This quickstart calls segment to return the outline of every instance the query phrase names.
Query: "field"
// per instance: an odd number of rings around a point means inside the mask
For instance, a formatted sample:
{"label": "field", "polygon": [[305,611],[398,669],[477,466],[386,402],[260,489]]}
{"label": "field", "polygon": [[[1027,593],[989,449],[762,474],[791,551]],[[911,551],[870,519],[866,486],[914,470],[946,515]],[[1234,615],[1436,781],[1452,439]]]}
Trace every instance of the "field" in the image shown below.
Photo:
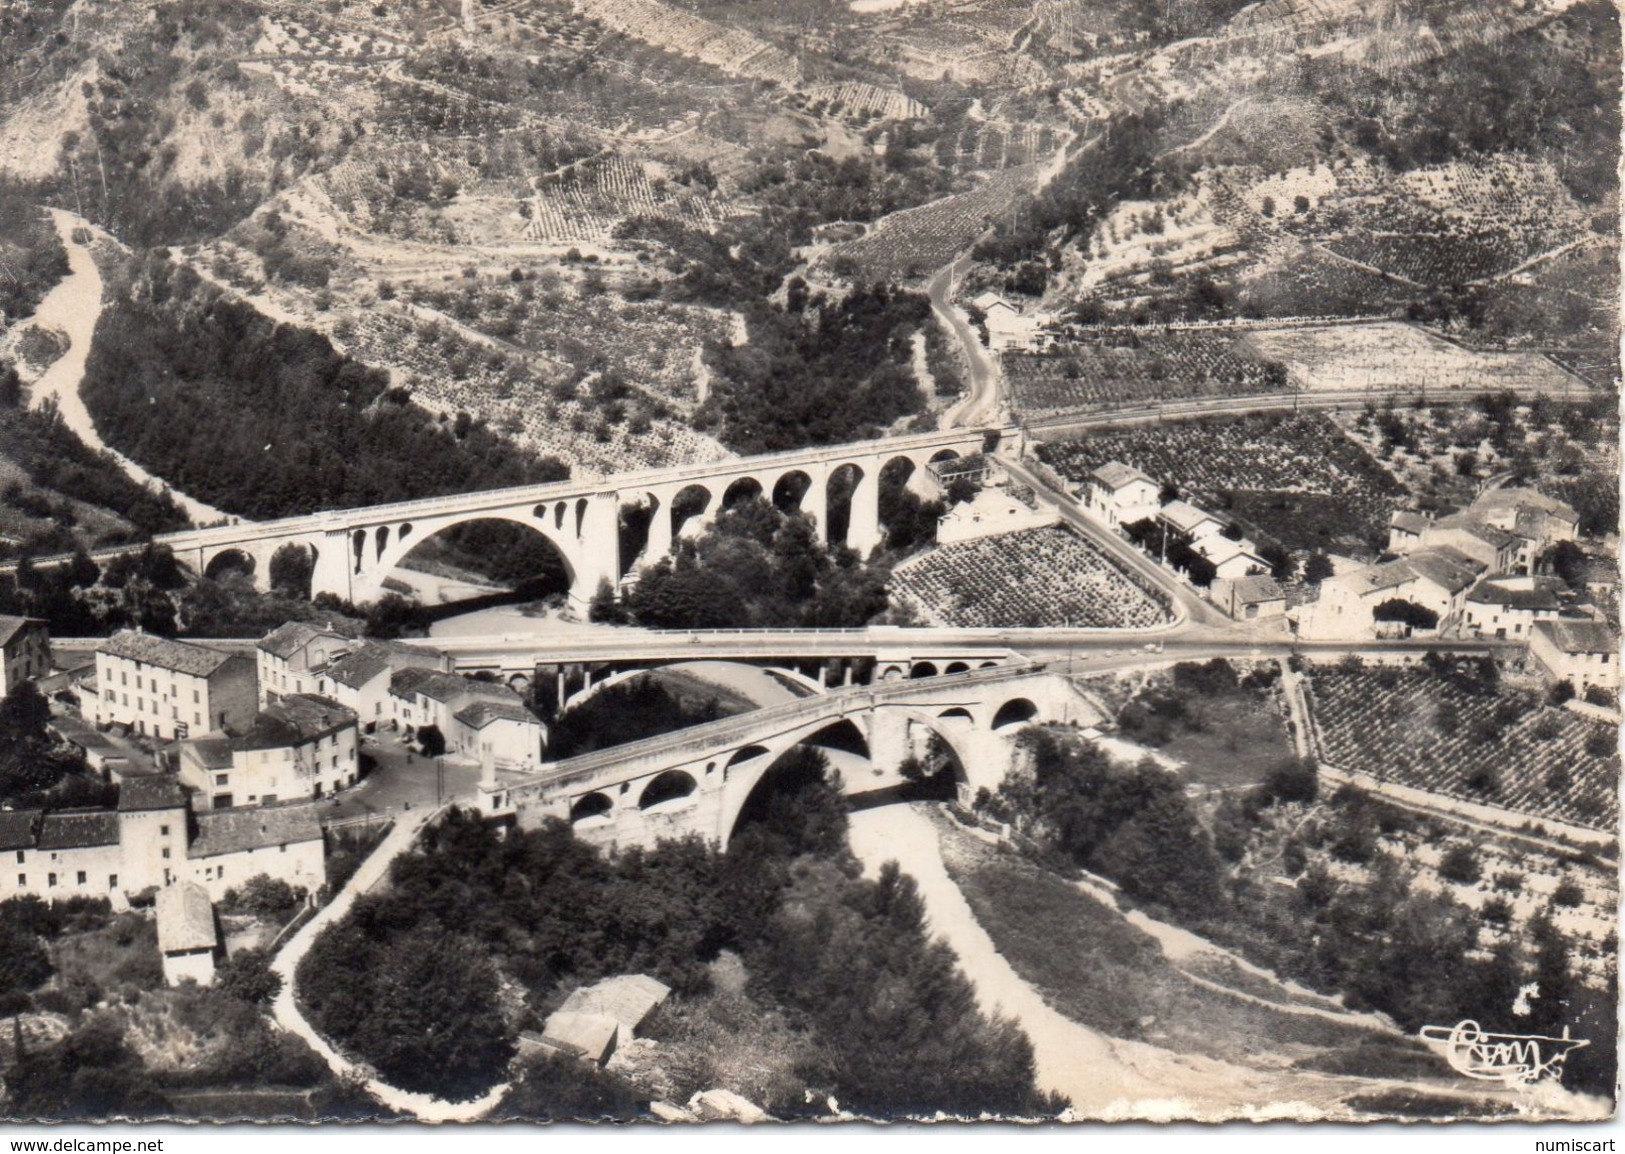
{"label": "field", "polygon": [[[1038,456],[1072,482],[1082,482],[1091,470],[1110,460],[1124,461],[1165,482],[1172,482],[1194,502],[1220,508],[1228,506],[1289,548],[1327,548],[1337,551],[1358,550],[1385,539],[1388,516],[1404,492],[1394,478],[1322,414],[1304,413],[1181,422],[1095,433],[1084,440],[1042,444]],[[1303,513],[1313,505],[1318,519],[1306,519]]]}
{"label": "field", "polygon": [[645,165],[622,156],[587,159],[561,172],[542,177],[534,183],[535,193],[527,202],[529,220],[524,229],[524,238],[544,243],[607,242],[616,224],[631,217],[649,217],[710,231],[726,210],[722,203],[709,194],[695,194],[658,176],[652,182]]}
{"label": "field", "polygon": [[899,90],[862,82],[848,81],[810,87],[796,94],[796,103],[814,115],[828,115],[864,123],[875,120],[901,120],[922,119],[929,115],[929,109]]}
{"label": "field", "polygon": [[971,246],[997,216],[1032,188],[1035,172],[1030,166],[1002,171],[973,190],[887,216],[862,238],[835,246],[821,260],[822,269],[855,282],[900,281],[926,277],[952,261],[959,253]]}
{"label": "field", "polygon": [[1278,392],[1285,384],[1284,375],[1254,354],[1243,335],[1229,328],[1138,328],[1114,327],[1080,331],[1057,348],[1040,353],[1009,351],[1001,358],[1004,374],[1014,392],[1018,411],[1029,419],[1069,412],[1205,396],[1251,395]]}
{"label": "field", "polygon": [[1455,390],[1542,389],[1560,393],[1576,382],[1544,357],[1534,353],[1493,353],[1469,351],[1409,325],[1397,323],[1289,327],[1252,330],[1246,339],[1258,356],[1283,362],[1292,378],[1311,391],[1394,390]]}
{"label": "field", "polygon": [[1617,729],[1508,694],[1470,694],[1428,672],[1335,669],[1314,670],[1311,681],[1313,713],[1324,759],[1333,766],[1466,801],[1501,807],[1537,818],[1548,818],[1605,830],[1616,828],[1619,819]]}
{"label": "field", "polygon": [[933,624],[951,627],[1026,627],[1057,626],[1116,628],[1148,628],[1167,621],[1167,609],[1085,541],[1063,528],[1051,527],[943,546],[895,569],[890,586],[894,602],[913,608]]}

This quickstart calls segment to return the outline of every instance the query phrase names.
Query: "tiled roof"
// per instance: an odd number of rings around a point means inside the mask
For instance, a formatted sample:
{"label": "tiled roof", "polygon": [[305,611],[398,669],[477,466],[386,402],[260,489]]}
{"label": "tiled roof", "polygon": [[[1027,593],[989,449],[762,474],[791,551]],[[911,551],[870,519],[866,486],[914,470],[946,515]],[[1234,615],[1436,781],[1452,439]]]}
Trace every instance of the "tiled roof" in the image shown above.
{"label": "tiled roof", "polygon": [[1284,599],[1285,593],[1277,582],[1271,576],[1259,574],[1232,579],[1235,602],[1242,604],[1254,604],[1272,600]]}
{"label": "tiled roof", "polygon": [[232,658],[232,654],[132,630],[122,630],[98,645],[98,652],[141,662],[155,666],[197,676],[207,677]]}
{"label": "tiled roof", "polygon": [[212,769],[229,768],[232,762],[231,754],[232,746],[231,739],[222,734],[215,733],[175,743],[177,750],[183,747],[192,750],[203,767]]}
{"label": "tiled roof", "polygon": [[375,642],[368,641],[332,662],[323,674],[337,683],[357,690],[390,668],[389,650]]}
{"label": "tiled roof", "polygon": [[449,703],[465,697],[477,697],[492,700],[520,702],[520,696],[509,687],[495,682],[488,682],[431,669],[409,668],[395,671],[391,680],[391,691],[400,696],[421,694],[437,701]]}
{"label": "tiled roof", "polygon": [[506,701],[480,701],[458,710],[454,715],[456,719],[474,729],[479,729],[499,719],[540,725],[540,720],[520,704]]}
{"label": "tiled roof", "polygon": [[260,848],[320,840],[323,834],[315,807],[307,804],[290,806],[208,811],[196,814],[198,832],[188,851],[189,857],[196,859]]}
{"label": "tiled roof", "polygon": [[1189,532],[1205,521],[1211,521],[1217,524],[1224,524],[1219,518],[1183,500],[1175,500],[1163,506],[1160,516],[1180,532]]}
{"label": "tiled roof", "polygon": [[1484,578],[1469,592],[1467,600],[1475,603],[1501,605],[1509,608],[1532,609],[1558,609],[1561,604],[1560,594],[1567,588],[1560,579],[1553,577],[1520,578],[1504,581],[1493,578]]}
{"label": "tiled roof", "polygon": [[41,625],[45,624],[44,620],[25,617],[5,615],[0,615],[0,646],[8,644],[18,632],[31,623]]}
{"label": "tiled roof", "polygon": [[159,890],[155,902],[158,943],[161,952],[168,953],[213,948],[218,942],[212,904],[204,887],[192,881],[182,881]]}
{"label": "tiled roof", "polygon": [[1110,461],[1093,470],[1090,475],[1110,489],[1115,491],[1137,481],[1141,481],[1156,485],[1155,480],[1139,469],[1119,461]]}
{"label": "tiled roof", "polygon": [[1516,543],[1520,538],[1510,533],[1479,521],[1469,514],[1457,514],[1441,519],[1435,524],[1438,529],[1459,530],[1488,543],[1499,549]]}
{"label": "tiled roof", "polygon": [[1577,523],[1577,514],[1571,505],[1533,489],[1523,488],[1500,488],[1487,491],[1473,501],[1470,508],[1484,514],[1532,509],[1568,522]]}
{"label": "tiled roof", "polygon": [[1409,533],[1418,535],[1436,523],[1426,515],[1416,512],[1400,511],[1392,514],[1389,523],[1391,527]]}
{"label": "tiled roof", "polygon": [[1575,654],[1617,653],[1619,649],[1619,638],[1615,631],[1603,622],[1591,620],[1579,620],[1558,618],[1536,621],[1532,628],[1534,632],[1544,634],[1561,652]]}
{"label": "tiled roof", "polygon": [[232,748],[240,750],[281,748],[303,743],[356,724],[357,717],[353,711],[331,699],[314,695],[291,694],[270,705],[257,715],[250,732],[232,741]]}
{"label": "tiled roof", "polygon": [[45,814],[41,823],[38,845],[41,850],[53,850],[115,845],[119,843],[119,818],[116,812],[109,810],[63,811]]}
{"label": "tiled roof", "polygon": [[174,776],[166,774],[127,777],[121,782],[118,806],[120,812],[149,811],[186,808],[185,794]]}
{"label": "tiled roof", "polygon": [[585,1014],[560,1010],[549,1016],[544,1026],[543,1037],[545,1042],[568,1050],[596,1062],[604,1062],[612,1051],[618,1029],[617,1021],[603,1015]]}
{"label": "tiled roof", "polygon": [[1266,563],[1242,542],[1236,541],[1222,535],[1214,535],[1196,543],[1194,550],[1217,566],[1238,557],[1246,557],[1256,564],[1262,565]]}
{"label": "tiled roof", "polygon": [[297,652],[312,640],[323,635],[327,632],[306,622],[286,622],[260,640],[257,647],[278,657],[285,659]]}
{"label": "tiled roof", "polygon": [[0,811],[0,852],[21,849],[32,848],[35,843],[39,823],[42,815],[40,810],[26,810],[24,811]]}
{"label": "tiled roof", "polygon": [[1423,550],[1395,564],[1408,566],[1414,573],[1446,589],[1452,594],[1470,588],[1482,566],[1467,567],[1440,551]]}

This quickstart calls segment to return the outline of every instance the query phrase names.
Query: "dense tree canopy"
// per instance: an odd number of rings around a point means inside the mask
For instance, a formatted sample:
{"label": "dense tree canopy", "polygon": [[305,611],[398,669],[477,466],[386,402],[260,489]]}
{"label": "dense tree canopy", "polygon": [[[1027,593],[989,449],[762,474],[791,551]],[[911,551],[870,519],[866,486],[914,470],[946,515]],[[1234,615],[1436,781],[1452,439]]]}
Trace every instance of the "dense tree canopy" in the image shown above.
{"label": "dense tree canopy", "polygon": [[323,335],[289,325],[277,324],[247,305],[224,297],[190,271],[155,255],[137,268],[130,291],[110,302],[99,323],[82,391],[108,441],[189,493],[231,512],[259,518],[565,478],[569,470],[556,459],[536,459],[477,422],[459,434],[388,387],[388,376],[337,353]]}
{"label": "dense tree canopy", "polygon": [[814,524],[804,515],[784,513],[757,497],[724,510],[701,538],[679,540],[674,556],[661,559],[643,571],[626,604],[637,624],[662,628],[687,628],[862,625],[885,608],[888,571],[879,565],[865,565],[848,549],[828,550],[819,543]]}

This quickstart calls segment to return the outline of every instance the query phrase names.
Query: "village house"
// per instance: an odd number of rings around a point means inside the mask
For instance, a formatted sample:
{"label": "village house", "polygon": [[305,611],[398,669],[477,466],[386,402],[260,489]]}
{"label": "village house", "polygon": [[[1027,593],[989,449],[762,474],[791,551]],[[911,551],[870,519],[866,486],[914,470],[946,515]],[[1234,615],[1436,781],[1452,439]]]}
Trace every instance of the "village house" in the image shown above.
{"label": "village house", "polygon": [[1537,554],[1559,541],[1577,539],[1579,516],[1571,506],[1536,490],[1525,488],[1496,488],[1480,494],[1469,507],[1468,512],[1483,523],[1532,541]]}
{"label": "village house", "polygon": [[541,1035],[527,1034],[521,1036],[521,1051],[538,1049],[573,1056],[602,1066],[618,1050],[628,1045],[653,1012],[671,994],[668,986],[645,974],[615,976],[573,991],[559,1008],[546,1021]]}
{"label": "village house", "polygon": [[1567,588],[1559,578],[1539,576],[1498,576],[1483,578],[1470,590],[1466,598],[1464,628],[1475,635],[1522,640],[1528,639],[1535,620],[1557,617],[1563,606]]}
{"label": "village house", "polygon": [[188,979],[202,986],[212,985],[215,975],[215,959],[219,946],[219,937],[209,893],[197,882],[183,881],[159,891],[155,904],[157,937],[166,984],[174,986]]}
{"label": "village house", "polygon": [[1403,556],[1417,549],[1449,546],[1476,558],[1492,573],[1531,574],[1540,555],[1558,541],[1576,539],[1579,518],[1570,506],[1531,489],[1492,489],[1480,495],[1467,509],[1436,519],[1420,512],[1400,511],[1390,517],[1388,551]]}
{"label": "village house", "polygon": [[448,656],[432,648],[348,637],[345,633],[301,623],[284,624],[257,644],[261,705],[267,705],[286,694],[312,694],[331,698],[356,713],[362,732],[370,733],[391,719],[389,688],[391,674],[404,668],[424,668],[450,672],[453,664]]}
{"label": "village house", "polygon": [[326,669],[335,659],[357,647],[358,639],[331,627],[321,627],[305,622],[287,622],[262,638],[256,645],[259,704],[261,709],[286,695],[318,692],[316,685],[316,672]]}
{"label": "village house", "polygon": [[1233,578],[1219,577],[1211,583],[1209,595],[1214,604],[1231,617],[1238,620],[1259,620],[1284,618],[1286,611],[1286,596],[1278,583],[1269,575],[1245,575]]}
{"label": "village house", "polygon": [[228,889],[262,873],[312,891],[325,883],[325,857],[321,823],[310,805],[264,809],[192,813],[186,795],[172,774],[128,778],[122,784],[116,809],[35,810],[0,812],[0,854],[8,855],[8,868],[0,873],[0,900],[31,894],[47,901],[78,896],[108,898],[116,908],[126,908],[131,896],[190,880],[204,886],[212,900],[220,900]]}
{"label": "village house", "polygon": [[1374,614],[1378,607],[1391,601],[1409,602],[1436,615],[1439,632],[1450,630],[1462,619],[1467,592],[1484,570],[1474,558],[1443,548],[1417,551],[1410,556],[1334,576],[1322,582],[1318,601],[1300,608],[1299,634],[1307,639],[1338,640],[1374,637],[1377,625]]}
{"label": "village house", "polygon": [[34,680],[49,675],[52,663],[47,622],[39,619],[4,615],[0,615],[0,696],[7,694],[24,681]]}
{"label": "village house", "polygon": [[1003,488],[983,488],[972,500],[954,505],[938,520],[937,541],[942,545],[1050,526],[1059,522],[1059,513],[1050,508],[1034,508]]}
{"label": "village house", "polygon": [[1046,343],[1043,329],[1054,321],[1054,315],[1049,313],[1036,313],[1024,315],[1018,307],[997,292],[988,290],[971,299],[971,305],[983,315],[988,337],[988,346],[991,351],[998,352],[1008,349],[1035,349]]}
{"label": "village house", "polygon": [[429,725],[439,729],[449,752],[461,753],[480,761],[482,768],[522,769],[538,767],[545,751],[547,732],[545,725],[525,708],[521,696],[508,686],[430,669],[410,668],[392,673],[390,690],[394,721],[411,736]]}
{"label": "village house", "polygon": [[1420,549],[1452,548],[1476,560],[1491,574],[1504,574],[1527,568],[1531,561],[1531,541],[1517,535],[1478,521],[1468,514],[1456,514],[1431,523],[1420,535]]}
{"label": "village house", "polygon": [[1619,639],[1615,631],[1604,621],[1585,619],[1553,618],[1536,621],[1531,627],[1529,653],[1554,680],[1567,682],[1580,694],[1592,686],[1618,691],[1620,683],[1619,658]]}
{"label": "village house", "polygon": [[249,657],[124,629],[99,644],[96,653],[97,696],[93,697],[90,720],[100,727],[117,724],[158,739],[186,738],[190,733],[214,730],[242,731],[252,723],[257,701],[255,665]]}
{"label": "village house", "polygon": [[1091,471],[1087,480],[1082,503],[1084,508],[1111,527],[1115,528],[1155,517],[1160,507],[1160,486],[1152,477],[1140,470],[1118,461],[1111,461]]}
{"label": "village house", "polygon": [[235,737],[216,733],[178,743],[167,754],[183,786],[194,793],[194,807],[201,811],[324,797],[355,784],[359,776],[358,722],[353,711],[328,698],[305,694],[288,694],[259,712],[249,732]]}
{"label": "village house", "polygon": [[1162,506],[1155,516],[1169,530],[1193,544],[1207,537],[1219,534],[1226,528],[1226,522],[1184,500],[1174,500]]}
{"label": "village house", "polygon": [[1254,551],[1250,542],[1230,538],[1221,533],[1203,537],[1193,544],[1194,551],[1211,563],[1217,577],[1235,579],[1267,571],[1270,565]]}

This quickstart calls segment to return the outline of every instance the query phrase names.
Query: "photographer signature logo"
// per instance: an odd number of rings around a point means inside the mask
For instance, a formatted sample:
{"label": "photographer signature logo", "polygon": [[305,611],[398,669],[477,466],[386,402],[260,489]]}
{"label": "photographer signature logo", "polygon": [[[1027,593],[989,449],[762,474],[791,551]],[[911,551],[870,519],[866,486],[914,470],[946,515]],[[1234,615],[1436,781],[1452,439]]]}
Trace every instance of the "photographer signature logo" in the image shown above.
{"label": "photographer signature logo", "polygon": [[1571,1051],[1590,1045],[1589,1040],[1572,1039],[1565,1025],[1562,1037],[1489,1033],[1469,1018],[1451,1027],[1425,1026],[1419,1031],[1422,1040],[1443,1051],[1444,1056],[1453,1069],[1469,1078],[1500,1082],[1509,1086],[1530,1085],[1546,1077],[1560,1078],[1565,1060]]}

